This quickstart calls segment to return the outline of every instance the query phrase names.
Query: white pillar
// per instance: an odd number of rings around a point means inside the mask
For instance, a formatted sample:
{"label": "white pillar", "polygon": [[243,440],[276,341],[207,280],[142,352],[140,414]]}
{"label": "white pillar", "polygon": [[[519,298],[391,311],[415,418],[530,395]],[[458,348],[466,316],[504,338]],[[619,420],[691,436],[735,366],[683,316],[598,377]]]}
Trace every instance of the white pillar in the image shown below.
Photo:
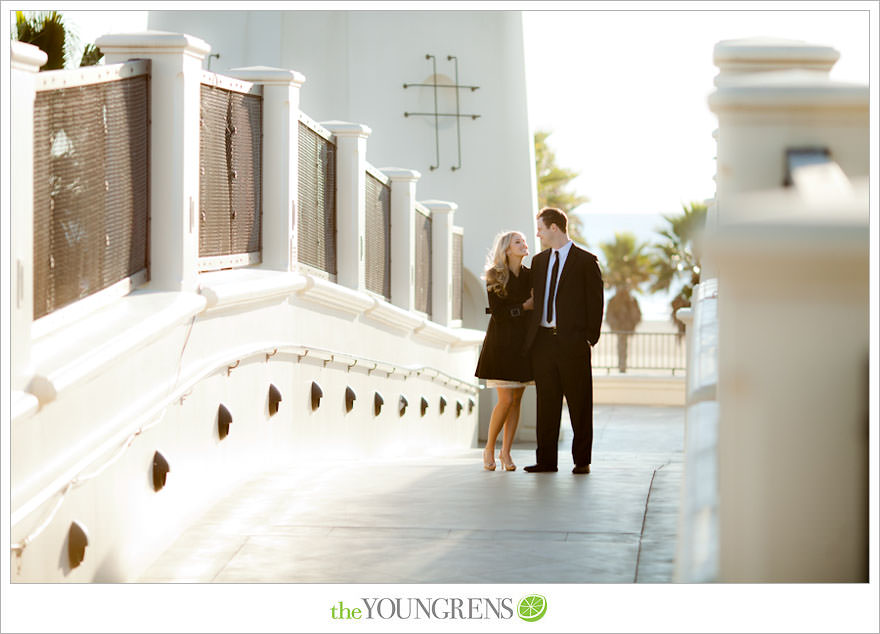
{"label": "white pillar", "polygon": [[151,219],[150,244],[150,290],[193,291],[197,289],[199,213],[200,91],[203,58],[211,49],[203,40],[185,34],[161,32],[143,32],[132,34],[108,34],[97,39],[96,44],[104,54],[107,64],[123,62],[133,58],[151,59],[150,209]]}
{"label": "white pillar", "polygon": [[365,290],[365,247],[364,240],[365,230],[366,140],[371,133],[370,128],[364,125],[339,121],[321,122],[321,125],[334,134],[336,141],[336,159],[337,163],[336,182],[337,225],[337,283],[360,292]]}
{"label": "white pillar", "polygon": [[15,184],[11,189],[11,245],[12,249],[11,344],[12,390],[24,390],[29,379],[30,365],[31,326],[33,318],[33,242],[34,126],[35,75],[47,60],[47,55],[35,46],[12,40],[10,56],[11,111],[10,182]]}
{"label": "white pillar", "polygon": [[284,271],[294,271],[297,261],[297,245],[296,208],[298,197],[298,127],[300,90],[305,80],[304,75],[292,70],[264,67],[235,68],[224,74],[263,86],[262,197],[262,263],[265,268]]}
{"label": "white pillar", "polygon": [[382,168],[381,171],[391,180],[391,303],[407,311],[415,310],[415,225],[416,184],[422,175],[417,171],[397,168]]}
{"label": "white pillar", "polygon": [[[719,511],[719,582],[855,582],[868,581],[869,321],[870,253],[866,189],[861,195],[817,208],[793,199],[776,199],[771,195],[741,200],[760,213],[760,221],[725,224],[709,240],[724,274],[723,292],[718,295],[718,399],[720,406],[717,464]],[[737,212],[741,199],[731,199],[729,206]]]}
{"label": "white pillar", "polygon": [[431,211],[432,221],[432,267],[433,271],[432,290],[432,321],[443,326],[448,326],[452,320],[452,230],[454,213],[458,207],[455,203],[446,201],[430,200],[421,203]]}

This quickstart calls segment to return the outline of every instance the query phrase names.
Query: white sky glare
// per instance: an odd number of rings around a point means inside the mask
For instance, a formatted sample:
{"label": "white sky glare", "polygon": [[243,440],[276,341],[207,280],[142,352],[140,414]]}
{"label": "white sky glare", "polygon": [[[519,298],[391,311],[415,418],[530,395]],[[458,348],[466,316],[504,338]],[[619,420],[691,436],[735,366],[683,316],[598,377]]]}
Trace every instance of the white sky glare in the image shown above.
{"label": "white sky glare", "polygon": [[710,198],[714,195],[715,143],[712,134],[718,123],[706,104],[717,70],[713,63],[713,45],[722,40],[764,35],[832,46],[842,55],[830,73],[834,80],[869,83],[869,11],[803,10],[803,3],[790,3],[790,10],[665,10],[660,2],[657,10],[524,11],[528,103],[532,128],[552,130],[548,142],[560,165],[581,173],[570,186],[591,201],[577,209],[582,213],[678,213],[682,203]]}

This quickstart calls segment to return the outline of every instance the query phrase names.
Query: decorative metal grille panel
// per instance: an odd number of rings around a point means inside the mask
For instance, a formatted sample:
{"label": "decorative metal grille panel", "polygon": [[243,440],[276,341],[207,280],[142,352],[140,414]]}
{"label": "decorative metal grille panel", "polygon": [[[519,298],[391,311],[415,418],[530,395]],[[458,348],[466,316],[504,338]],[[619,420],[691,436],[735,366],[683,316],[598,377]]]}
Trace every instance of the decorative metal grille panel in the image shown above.
{"label": "decorative metal grille panel", "polygon": [[390,299],[391,246],[390,235],[391,230],[390,187],[368,172],[366,176],[366,207],[365,240],[366,244],[365,265],[366,288],[371,291]]}
{"label": "decorative metal grille panel", "polygon": [[333,275],[337,274],[336,239],[336,146],[300,121],[299,127],[298,206],[297,218],[298,238],[298,261]]}
{"label": "decorative metal grille panel", "polygon": [[463,235],[454,231],[452,235],[452,293],[452,319],[457,320],[462,320],[462,286],[463,264]]}
{"label": "decorative metal grille panel", "polygon": [[37,92],[34,108],[34,320],[99,291],[148,268],[149,198],[149,75],[138,75],[127,79]]}
{"label": "decorative metal grille panel", "polygon": [[415,215],[415,256],[416,260],[415,267],[415,308],[420,311],[432,315],[432,218],[417,211]]}
{"label": "decorative metal grille panel", "polygon": [[244,94],[218,87],[201,84],[200,146],[200,202],[199,257],[207,257],[260,252],[261,248],[262,141],[262,98],[258,95]]}

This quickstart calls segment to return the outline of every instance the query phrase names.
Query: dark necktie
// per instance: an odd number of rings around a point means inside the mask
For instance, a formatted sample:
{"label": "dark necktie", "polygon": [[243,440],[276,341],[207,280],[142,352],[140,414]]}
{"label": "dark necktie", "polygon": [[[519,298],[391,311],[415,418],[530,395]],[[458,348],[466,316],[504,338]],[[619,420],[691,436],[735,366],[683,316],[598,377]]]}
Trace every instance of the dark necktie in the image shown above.
{"label": "dark necktie", "polygon": [[547,322],[552,324],[554,310],[555,294],[557,283],[557,277],[559,269],[559,255],[558,251],[554,251],[554,262],[551,273],[551,278],[548,296],[547,315]]}

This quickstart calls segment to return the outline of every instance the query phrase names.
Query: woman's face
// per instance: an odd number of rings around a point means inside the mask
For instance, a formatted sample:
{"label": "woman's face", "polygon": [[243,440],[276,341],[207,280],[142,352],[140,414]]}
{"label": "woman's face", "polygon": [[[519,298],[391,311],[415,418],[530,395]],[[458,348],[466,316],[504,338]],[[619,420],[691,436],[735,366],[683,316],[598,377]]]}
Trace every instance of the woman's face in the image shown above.
{"label": "woman's face", "polygon": [[510,244],[506,252],[508,256],[514,256],[522,258],[528,256],[528,247],[525,238],[520,234],[515,234],[511,240]]}

